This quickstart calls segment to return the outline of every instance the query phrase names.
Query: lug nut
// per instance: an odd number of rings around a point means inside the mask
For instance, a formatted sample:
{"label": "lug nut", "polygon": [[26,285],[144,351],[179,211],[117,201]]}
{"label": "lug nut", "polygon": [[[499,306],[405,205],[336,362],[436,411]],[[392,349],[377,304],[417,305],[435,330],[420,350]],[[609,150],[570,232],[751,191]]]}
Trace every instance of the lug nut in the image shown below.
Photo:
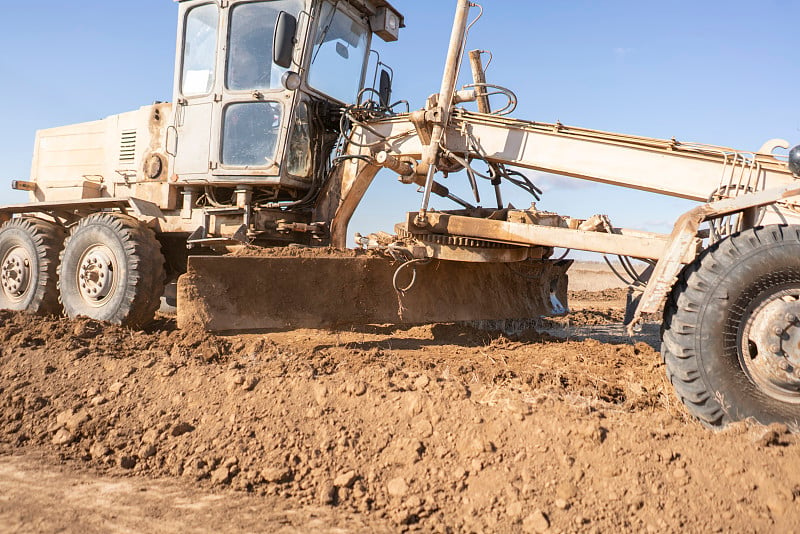
{"label": "lug nut", "polygon": [[768,347],[769,352],[776,353],[780,352],[780,346],[775,344],[773,344]]}
{"label": "lug nut", "polygon": [[788,371],[790,366],[789,367],[789,363],[785,360],[781,360],[778,365],[781,370],[784,371]]}
{"label": "lug nut", "polygon": [[797,319],[797,318],[794,314],[790,313],[787,313],[785,316],[785,320],[790,323],[794,323]]}
{"label": "lug nut", "polygon": [[776,326],[773,330],[774,334],[780,336],[783,332],[783,328],[781,327]]}

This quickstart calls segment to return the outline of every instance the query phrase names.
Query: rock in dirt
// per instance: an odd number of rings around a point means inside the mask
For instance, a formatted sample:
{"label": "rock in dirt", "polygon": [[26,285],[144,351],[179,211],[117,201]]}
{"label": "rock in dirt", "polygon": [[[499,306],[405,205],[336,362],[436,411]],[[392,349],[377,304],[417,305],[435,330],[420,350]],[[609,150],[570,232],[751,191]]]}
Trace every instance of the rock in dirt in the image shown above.
{"label": "rock in dirt", "polygon": [[420,438],[428,438],[432,436],[434,430],[433,426],[430,421],[422,419],[415,421],[412,425],[412,431]]}
{"label": "rock in dirt", "polygon": [[245,382],[245,376],[240,373],[234,373],[229,379],[227,388],[230,393],[241,387]]}
{"label": "rock in dirt", "polygon": [[112,453],[112,451],[104,444],[99,442],[95,442],[90,449],[89,452],[92,458],[99,459]]}
{"label": "rock in dirt", "polygon": [[765,447],[780,446],[785,444],[784,438],[789,432],[788,426],[781,424],[772,424],[757,438],[755,442],[758,446]]}
{"label": "rock in dirt", "polygon": [[140,449],[139,454],[140,457],[145,459],[150,458],[156,455],[157,451],[156,447],[151,444],[150,445],[146,445]]}
{"label": "rock in dirt", "polygon": [[425,451],[425,445],[417,439],[401,438],[392,442],[385,452],[387,459],[391,462],[398,465],[410,465],[418,462]]}
{"label": "rock in dirt", "polygon": [[72,433],[67,430],[62,428],[63,429],[58,430],[52,438],[52,444],[59,446],[63,446],[68,445],[73,442],[75,438]]}
{"label": "rock in dirt", "polygon": [[184,422],[176,425],[172,428],[171,433],[172,437],[178,437],[184,434],[194,431],[195,427],[188,423]]}
{"label": "rock in dirt", "polygon": [[66,426],[67,421],[69,421],[74,415],[74,411],[70,409],[62,412],[56,415],[56,421],[57,425],[62,427]]}
{"label": "rock in dirt", "polygon": [[358,477],[357,473],[352,470],[341,474],[334,479],[334,485],[341,488],[346,488],[351,489]]}
{"label": "rock in dirt", "polygon": [[77,433],[85,423],[89,421],[89,416],[87,412],[83,411],[79,411],[71,417],[67,419],[65,423],[65,427],[73,433]]}
{"label": "rock in dirt", "polygon": [[600,444],[604,442],[606,438],[607,431],[608,430],[601,426],[600,421],[591,421],[583,425],[580,429],[580,434],[588,441],[595,444]]}
{"label": "rock in dirt", "polygon": [[266,468],[261,471],[261,476],[265,482],[279,484],[289,482],[292,477],[292,471],[287,468]]}
{"label": "rock in dirt", "polygon": [[409,488],[407,483],[405,479],[401,477],[397,477],[389,481],[387,485],[387,490],[389,494],[394,497],[401,497],[407,494]]}
{"label": "rock in dirt", "polygon": [[347,393],[353,396],[361,396],[365,394],[367,390],[367,384],[362,381],[351,381],[346,385],[345,389]]}
{"label": "rock in dirt", "polygon": [[242,388],[246,391],[253,391],[259,382],[258,378],[254,376],[249,376],[244,380],[246,381],[242,384]]}
{"label": "rock in dirt", "polygon": [[578,488],[576,485],[569,482],[562,482],[557,486],[556,491],[556,495],[561,499],[565,501],[570,501],[575,498],[578,494]]}
{"label": "rock in dirt", "polygon": [[159,434],[158,430],[154,429],[148,429],[144,434],[142,438],[142,442],[146,444],[154,444],[158,441]]}
{"label": "rock in dirt", "polygon": [[537,510],[523,520],[522,529],[527,534],[537,534],[546,532],[550,527],[550,522],[548,517],[541,510]]}
{"label": "rock in dirt", "polygon": [[135,458],[131,456],[122,456],[119,460],[119,465],[121,468],[129,470],[134,468],[137,462]]}
{"label": "rock in dirt", "polygon": [[426,388],[430,384],[430,380],[428,376],[423,374],[416,379],[414,383],[414,389],[418,390],[422,390]]}
{"label": "rock in dirt", "polygon": [[221,485],[230,483],[231,478],[231,474],[228,468],[223,466],[218,468],[211,472],[211,482],[216,485]]}
{"label": "rock in dirt", "polygon": [[337,489],[335,485],[331,483],[326,483],[321,486],[320,491],[319,500],[321,504],[326,505],[332,505],[336,504],[337,496]]}
{"label": "rock in dirt", "polygon": [[315,384],[313,390],[314,397],[317,403],[320,407],[325,408],[327,404],[328,393],[328,388],[323,384]]}

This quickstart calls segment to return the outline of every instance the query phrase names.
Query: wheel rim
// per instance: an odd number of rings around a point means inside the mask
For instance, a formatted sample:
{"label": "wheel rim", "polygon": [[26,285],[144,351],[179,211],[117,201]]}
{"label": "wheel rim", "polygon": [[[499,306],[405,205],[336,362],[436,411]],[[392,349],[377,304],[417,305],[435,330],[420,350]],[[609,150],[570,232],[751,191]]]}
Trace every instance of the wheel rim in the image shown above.
{"label": "wheel rim", "polygon": [[778,291],[755,301],[749,307],[751,311],[745,314],[740,345],[740,361],[744,370],[752,382],[762,391],[771,397],[786,402],[800,404],[800,284],[798,286]]}
{"label": "wheel rim", "polygon": [[16,302],[22,301],[25,297],[30,287],[32,278],[31,268],[32,262],[31,257],[23,247],[15,246],[8,250],[3,257],[0,269],[0,280],[2,284],[3,294],[9,299]]}
{"label": "wheel rim", "polygon": [[94,307],[100,307],[107,303],[113,296],[117,288],[118,282],[118,268],[115,256],[107,246],[102,244],[97,244],[88,248],[81,256],[77,273],[77,284],[81,296],[86,303]]}

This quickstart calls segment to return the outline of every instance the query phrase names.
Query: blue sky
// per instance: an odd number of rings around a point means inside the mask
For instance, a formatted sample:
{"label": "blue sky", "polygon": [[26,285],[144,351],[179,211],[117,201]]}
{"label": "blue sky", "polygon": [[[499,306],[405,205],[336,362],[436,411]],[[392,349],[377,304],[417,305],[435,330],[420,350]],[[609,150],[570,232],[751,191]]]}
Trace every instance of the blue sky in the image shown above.
{"label": "blue sky", "polygon": [[[484,0],[485,14],[471,32],[468,48],[490,49],[495,56],[487,75],[490,82],[513,88],[521,100],[514,117],[648,136],[718,144],[748,150],[757,150],[765,140],[778,136],[800,144],[800,114],[795,96],[800,85],[796,26],[800,16],[800,2],[792,0],[674,2],[608,1],[533,2],[514,0]],[[10,3],[5,9],[6,26],[0,36],[0,72],[4,73],[0,94],[0,157],[4,163],[0,180],[0,203],[24,201],[26,197],[9,189],[10,180],[28,177],[35,129],[98,119],[160,100],[171,100],[177,6],[171,0],[101,1],[68,2],[47,0]],[[406,15],[407,26],[396,44],[373,43],[395,71],[395,97],[408,99],[416,109],[439,88],[455,1],[396,0],[394,4]],[[615,225],[667,232],[676,217],[692,205],[685,201],[574,180],[532,175],[547,190],[538,207],[578,217],[607,212]],[[389,172],[380,174],[352,222],[351,233],[387,230],[420,205],[415,188],[398,184]],[[509,199],[518,206],[526,206],[528,199],[518,194]],[[461,186],[449,184],[466,199],[469,195]],[[450,209],[450,203],[437,201],[435,208]]]}

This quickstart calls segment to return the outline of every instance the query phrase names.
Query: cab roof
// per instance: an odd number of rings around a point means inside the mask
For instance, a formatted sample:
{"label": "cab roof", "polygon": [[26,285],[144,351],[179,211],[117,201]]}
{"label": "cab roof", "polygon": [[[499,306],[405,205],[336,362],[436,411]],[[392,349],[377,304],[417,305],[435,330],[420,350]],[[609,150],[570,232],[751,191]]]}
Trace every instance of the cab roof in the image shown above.
{"label": "cab roof", "polygon": [[[404,28],[406,27],[403,15],[387,0],[343,0],[345,1],[366,15],[369,16],[375,15],[378,9],[382,8],[386,8],[392,11],[398,16],[400,23],[400,28]],[[181,2],[188,1],[190,0],[172,0],[175,2]]]}

